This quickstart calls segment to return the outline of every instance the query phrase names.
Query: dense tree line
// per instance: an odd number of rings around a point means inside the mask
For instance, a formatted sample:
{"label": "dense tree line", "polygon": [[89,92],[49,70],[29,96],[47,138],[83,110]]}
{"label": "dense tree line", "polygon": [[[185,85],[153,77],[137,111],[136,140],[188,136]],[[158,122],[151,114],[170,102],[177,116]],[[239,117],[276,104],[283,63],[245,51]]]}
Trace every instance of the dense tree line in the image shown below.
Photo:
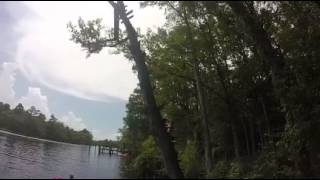
{"label": "dense tree line", "polygon": [[[168,166],[178,162],[185,177],[204,178],[258,178],[319,177],[320,157],[319,135],[320,99],[320,8],[319,3],[311,1],[297,2],[280,1],[260,2],[227,2],[221,1],[215,2],[193,1],[184,2],[176,1],[142,2],[141,6],[157,6],[166,10],[167,24],[156,32],[149,32],[145,35],[137,34],[139,41],[134,41],[128,30],[132,31],[132,26],[120,33],[120,37],[128,36],[131,42],[114,45],[128,58],[136,62],[133,69],[138,72],[140,84],[129,99],[120,144],[129,151],[129,158],[123,163],[123,173],[128,177],[154,178],[179,175],[179,167],[176,173],[168,172]],[[103,47],[112,45],[103,44],[101,21],[90,21],[86,24],[79,20],[79,32],[72,26],[73,40],[85,47],[89,53],[98,53]],[[167,128],[178,155],[168,162],[166,150],[163,145],[161,137],[166,135],[154,129],[159,121],[154,121],[153,112],[149,109],[155,110],[146,97],[150,91],[146,91],[145,80],[140,76],[148,76],[152,85],[152,92],[162,117],[172,128]],[[144,59],[148,70],[148,74],[141,74],[141,65],[136,63]],[[123,22],[128,23],[128,19],[122,16]],[[139,46],[145,54],[141,55]]]}
{"label": "dense tree line", "polygon": [[88,145],[92,143],[93,136],[88,130],[84,129],[80,131],[76,131],[66,126],[61,122],[52,114],[49,120],[47,120],[45,115],[43,114],[33,106],[29,109],[25,110],[22,104],[18,104],[15,108],[11,109],[9,104],[5,104],[0,102],[0,129],[23,135],[39,138],[69,143],[78,144],[86,144]]}
{"label": "dense tree line", "polygon": [[104,139],[106,140],[93,141],[93,143],[91,144],[101,146],[114,148],[121,149],[120,145],[118,140]]}

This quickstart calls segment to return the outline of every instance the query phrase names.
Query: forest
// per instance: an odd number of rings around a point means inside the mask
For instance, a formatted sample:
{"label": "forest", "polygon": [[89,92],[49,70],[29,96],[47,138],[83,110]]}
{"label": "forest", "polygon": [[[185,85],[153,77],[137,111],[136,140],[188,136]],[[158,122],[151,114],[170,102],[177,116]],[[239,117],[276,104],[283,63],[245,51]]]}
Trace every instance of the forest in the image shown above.
{"label": "forest", "polygon": [[32,137],[40,138],[50,140],[67,143],[78,144],[91,145],[93,141],[93,136],[88,130],[84,129],[80,131],[76,131],[66,126],[61,122],[53,115],[47,120],[45,115],[43,114],[33,106],[26,110],[24,108],[22,104],[18,104],[15,108],[11,109],[9,104],[5,104],[0,102],[0,129],[14,133]]}
{"label": "forest", "polygon": [[[316,1],[241,1],[237,2],[225,1],[151,1],[142,2],[140,7],[155,6],[165,10],[166,24],[155,32],[150,30],[144,35],[130,23],[130,13],[122,1],[112,2],[115,16],[115,27],[107,30],[107,37],[102,34],[105,30],[101,24],[101,19],[86,21],[79,19],[78,26],[68,24],[72,35],[71,39],[87,50],[88,54],[99,53],[103,47],[116,47],[115,53],[121,53],[134,63],[133,69],[138,75],[140,84],[131,95],[128,102],[124,126],[121,130],[120,146],[128,150],[129,155],[122,165],[124,176],[134,178],[285,178],[320,177],[320,140],[320,45],[320,3]],[[118,18],[125,27],[125,31],[119,28]],[[115,45],[108,40],[114,36]]]}

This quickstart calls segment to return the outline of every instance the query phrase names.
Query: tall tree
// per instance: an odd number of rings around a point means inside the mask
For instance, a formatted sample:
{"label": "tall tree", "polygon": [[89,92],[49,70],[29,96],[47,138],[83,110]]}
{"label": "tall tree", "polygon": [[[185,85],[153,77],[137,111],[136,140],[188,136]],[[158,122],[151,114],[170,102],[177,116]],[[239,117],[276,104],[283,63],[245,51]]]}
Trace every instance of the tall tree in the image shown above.
{"label": "tall tree", "polygon": [[208,120],[207,105],[205,101],[205,96],[201,81],[201,76],[200,72],[198,55],[198,51],[195,46],[194,37],[187,14],[187,10],[183,5],[181,2],[181,12],[174,7],[170,2],[168,2],[169,6],[177,11],[178,15],[181,17],[184,22],[186,26],[186,36],[188,40],[190,46],[191,56],[193,64],[194,77],[196,84],[199,108],[201,116],[202,124],[203,130],[204,128],[203,134],[205,154],[206,168],[209,174],[213,166],[212,157],[212,148],[210,140],[211,140],[210,135]]}
{"label": "tall tree", "polygon": [[[307,120],[301,116],[301,111],[296,106],[305,104],[298,101],[294,101],[291,99],[297,99],[297,95],[292,93],[295,84],[297,80],[295,77],[290,74],[290,70],[286,64],[285,59],[280,47],[276,47],[275,43],[271,41],[271,37],[264,28],[256,13],[253,2],[228,2],[234,13],[240,17],[246,26],[247,28],[248,35],[251,36],[255,44],[258,53],[261,58],[270,64],[271,68],[272,76],[272,81],[274,90],[279,100],[285,114],[286,124],[287,122],[287,128],[294,130],[297,134],[297,135],[301,140],[301,148],[299,151],[297,162],[303,165],[296,165],[303,168],[296,167],[300,169],[305,177],[313,176],[313,173],[311,169],[310,154],[307,146],[314,146],[311,144],[308,145],[309,138],[307,138],[302,134],[305,130],[303,121]],[[290,143],[291,145],[294,143]]]}
{"label": "tall tree", "polygon": [[[129,42],[128,47],[130,53],[132,57],[135,62],[135,66],[137,70],[138,74],[139,83],[141,88],[149,120],[151,121],[151,131],[155,139],[155,140],[161,151],[168,174],[170,178],[179,178],[183,177],[178,161],[176,152],[170,136],[166,130],[164,121],[157,105],[155,99],[152,86],[150,81],[148,69],[145,63],[146,61],[146,57],[145,52],[143,52],[140,46],[140,42],[138,40],[138,35],[135,29],[131,23],[128,17],[129,11],[128,13],[123,2],[121,1],[116,2],[110,1],[108,2],[114,7],[115,15],[119,15],[119,20],[120,18],[125,26]],[[84,30],[85,26],[80,26],[82,32],[82,34],[70,26],[72,31],[75,42],[79,42],[83,47],[87,48],[90,53],[93,42],[85,38],[86,41],[82,41],[84,36],[86,35]],[[94,42],[100,46],[98,47],[93,47],[98,49],[97,52],[103,48],[107,44],[98,44],[98,41]],[[120,43],[116,38],[116,45]],[[94,29],[92,24],[88,26]],[[97,29],[98,35],[100,35],[99,32],[100,29]],[[91,37],[97,34],[90,34]],[[92,39],[99,39],[97,36]],[[113,35],[117,38],[117,33]]]}
{"label": "tall tree", "polygon": [[[248,33],[253,39],[260,57],[266,61],[271,65],[272,76],[272,80],[275,92],[280,100],[280,102],[283,107],[286,114],[288,115],[293,112],[290,112],[290,107],[288,107],[289,102],[288,101],[288,96],[287,92],[289,83],[288,75],[288,71],[285,67],[285,62],[284,57],[279,48],[275,48],[271,41],[270,37],[263,27],[262,23],[260,22],[258,17],[256,16],[254,8],[252,3],[246,3],[246,7],[244,2],[227,2],[231,7],[236,14],[240,17],[247,27]],[[290,123],[289,119],[286,120]]]}

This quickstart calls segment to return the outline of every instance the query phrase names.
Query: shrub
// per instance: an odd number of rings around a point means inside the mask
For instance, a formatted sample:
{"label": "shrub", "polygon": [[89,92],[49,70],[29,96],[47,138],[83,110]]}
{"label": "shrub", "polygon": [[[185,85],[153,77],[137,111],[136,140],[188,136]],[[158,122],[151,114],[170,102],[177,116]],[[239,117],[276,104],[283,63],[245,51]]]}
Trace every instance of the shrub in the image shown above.
{"label": "shrub", "polygon": [[202,171],[202,165],[200,161],[201,157],[200,159],[199,153],[197,150],[196,143],[193,141],[189,141],[185,147],[184,151],[181,154],[181,161],[180,163],[184,173],[185,177],[192,178],[199,178]]}
{"label": "shrub", "polygon": [[215,166],[215,167],[210,173],[209,175],[208,173],[208,178],[225,178],[227,177],[229,172],[230,166],[226,161],[219,161]]}

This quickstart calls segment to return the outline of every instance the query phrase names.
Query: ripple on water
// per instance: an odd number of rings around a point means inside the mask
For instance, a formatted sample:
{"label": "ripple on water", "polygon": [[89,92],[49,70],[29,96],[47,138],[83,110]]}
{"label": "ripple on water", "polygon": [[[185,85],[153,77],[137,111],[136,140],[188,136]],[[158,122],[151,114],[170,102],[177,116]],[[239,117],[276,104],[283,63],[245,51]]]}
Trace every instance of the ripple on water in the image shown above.
{"label": "ripple on water", "polygon": [[0,179],[13,178],[26,178],[30,179],[39,178],[48,178],[50,179],[58,175],[67,179],[71,173],[77,178],[99,178],[103,179],[114,178],[119,178],[119,160],[116,156],[110,157],[105,155],[101,156],[94,152],[94,148],[93,147],[89,153],[89,148],[86,146],[71,145],[31,139],[4,134],[0,133]]}

